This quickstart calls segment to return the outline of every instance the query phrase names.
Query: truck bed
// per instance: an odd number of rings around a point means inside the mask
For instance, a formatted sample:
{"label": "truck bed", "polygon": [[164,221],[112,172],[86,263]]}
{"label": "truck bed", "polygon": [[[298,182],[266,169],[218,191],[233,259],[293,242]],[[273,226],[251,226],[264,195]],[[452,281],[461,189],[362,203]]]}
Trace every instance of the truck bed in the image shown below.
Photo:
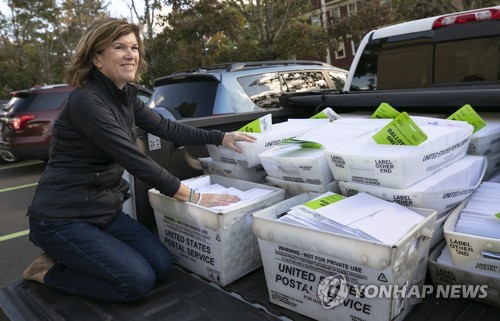
{"label": "truck bed", "polygon": [[[303,321],[312,319],[274,304],[270,302],[263,268],[258,269],[225,287],[220,286],[180,267],[176,266],[169,278],[154,289],[145,299],[133,304],[116,304],[99,302],[78,296],[68,295],[36,282],[20,280],[0,290],[0,321],[29,321],[58,320],[81,321],[117,320],[121,321],[160,320],[236,320],[240,321],[263,320],[292,320]],[[432,296],[428,296],[410,312],[404,321],[426,320],[455,321],[488,321],[498,320],[500,309],[464,299],[437,299]],[[162,140],[160,150],[148,151],[148,136],[140,135],[138,145],[156,161],[183,179],[202,173],[200,169],[193,168],[189,163],[188,159],[207,156],[206,148],[189,146],[184,147],[176,146]],[[186,123],[208,129],[235,130],[259,116],[255,114],[211,117]],[[147,197],[148,186],[135,179],[134,183],[136,219],[153,230],[156,229],[153,212]],[[296,109],[296,117],[301,119],[304,109]],[[273,115],[273,120],[280,122],[280,113]],[[426,284],[432,284],[428,275]],[[284,115],[285,119],[294,116]]]}
{"label": "truck bed", "polygon": [[[132,304],[116,304],[99,302],[77,296],[68,295],[41,284],[30,281],[19,281],[3,289],[0,293],[1,308],[0,313],[0,320],[52,321],[59,320],[86,321],[115,320],[123,321],[184,320],[237,320],[242,321],[265,320],[291,320],[304,321],[312,319],[276,305],[269,302],[263,268],[258,269],[226,287],[222,287],[187,271],[180,267],[176,267],[168,279],[159,285],[142,301]],[[452,321],[489,321],[498,320],[500,309],[463,299],[438,299],[428,296],[423,302],[415,306],[404,321],[429,320]]]}

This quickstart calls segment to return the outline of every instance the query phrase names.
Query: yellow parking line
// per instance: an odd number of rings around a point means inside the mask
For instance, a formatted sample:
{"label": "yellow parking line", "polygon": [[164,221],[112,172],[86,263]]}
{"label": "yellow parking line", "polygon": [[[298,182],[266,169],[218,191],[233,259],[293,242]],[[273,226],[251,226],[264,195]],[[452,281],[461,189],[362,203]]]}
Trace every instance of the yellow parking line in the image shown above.
{"label": "yellow parking line", "polygon": [[18,186],[10,187],[11,188],[0,189],[0,193],[5,192],[6,192],[19,189],[30,187],[38,185],[38,182],[34,183],[32,183]]}
{"label": "yellow parking line", "polygon": [[29,234],[29,230],[30,229],[14,233],[8,234],[9,235],[0,236],[0,242],[8,240],[22,236]]}
{"label": "yellow parking line", "polygon": [[44,163],[44,161],[40,160],[33,160],[31,161],[26,161],[9,165],[6,165],[0,166],[0,170],[10,169],[20,167]]}

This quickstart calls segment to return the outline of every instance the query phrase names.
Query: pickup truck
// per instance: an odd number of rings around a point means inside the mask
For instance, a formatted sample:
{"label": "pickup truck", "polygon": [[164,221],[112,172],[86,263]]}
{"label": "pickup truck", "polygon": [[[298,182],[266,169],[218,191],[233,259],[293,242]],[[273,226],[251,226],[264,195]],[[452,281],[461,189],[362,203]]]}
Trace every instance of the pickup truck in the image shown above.
{"label": "pickup truck", "polygon": [[499,6],[487,10],[436,17],[390,26],[369,32],[362,40],[350,68],[343,92],[339,94],[322,91],[288,94],[282,95],[282,104],[289,107],[310,107],[317,108],[332,107],[337,113],[341,112],[373,111],[381,102],[385,102],[398,109],[412,112],[450,114],[465,104],[469,104],[477,111],[498,111],[498,101],[500,97],[498,69],[499,63],[498,53],[499,17]]}
{"label": "pickup truck", "polygon": [[[339,115],[373,112],[381,102],[389,103],[398,110],[445,116],[467,103],[477,111],[497,111],[500,98],[499,70],[500,6],[472,13],[468,12],[425,19],[387,27],[368,33],[359,46],[342,94],[319,91],[312,93],[298,93],[281,96],[286,108],[270,112],[275,123],[291,118],[309,117],[326,107],[332,107]],[[18,281],[0,290],[0,320],[179,320],[312,320],[305,316],[270,303],[263,268],[258,269],[223,287],[177,266],[168,280],[159,285],[145,300],[132,304],[108,304],[65,294],[31,281]],[[427,296],[422,303],[415,306],[405,319],[406,321],[419,320],[498,320],[499,308],[463,299],[444,299]],[[183,180],[203,173],[196,159],[209,155],[205,147],[177,146],[162,140],[160,149],[149,150],[150,138],[143,132],[138,139],[139,148]],[[187,124],[206,129],[236,130],[252,120],[269,113],[264,112],[223,115],[181,120]],[[139,221],[152,230],[156,229],[155,219],[147,194],[149,187],[129,176],[133,184],[130,210]]]}

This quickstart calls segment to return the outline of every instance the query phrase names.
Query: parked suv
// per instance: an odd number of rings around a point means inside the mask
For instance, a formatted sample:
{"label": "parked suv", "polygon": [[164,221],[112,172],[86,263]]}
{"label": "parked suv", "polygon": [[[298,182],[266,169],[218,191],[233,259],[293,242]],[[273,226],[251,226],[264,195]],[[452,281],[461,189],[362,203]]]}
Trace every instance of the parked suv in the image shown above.
{"label": "parked suv", "polygon": [[48,159],[48,149],[50,142],[53,122],[59,111],[66,101],[73,88],[66,85],[48,85],[46,86],[37,86],[29,89],[16,91],[12,93],[12,98],[3,108],[0,113],[0,162],[14,162],[20,159]]}
{"label": "parked suv", "polygon": [[[21,159],[48,159],[48,155],[49,147],[52,136],[52,128],[54,121],[60,110],[64,105],[69,95],[73,88],[63,84],[39,86],[28,89],[13,92],[11,100],[2,108],[0,108],[0,163],[8,163],[17,161]],[[139,90],[139,96],[144,102],[148,101],[152,93],[150,89],[141,86],[137,86]]]}
{"label": "parked suv", "polygon": [[231,63],[207,66],[194,70],[176,72],[168,76],[156,79],[154,83],[155,90],[148,105],[159,113],[171,119],[177,119],[208,116],[217,114],[250,112],[281,108],[279,97],[284,93],[323,89],[330,89],[336,91],[341,91],[348,74],[346,70],[338,68],[322,62],[312,61],[271,61]]}

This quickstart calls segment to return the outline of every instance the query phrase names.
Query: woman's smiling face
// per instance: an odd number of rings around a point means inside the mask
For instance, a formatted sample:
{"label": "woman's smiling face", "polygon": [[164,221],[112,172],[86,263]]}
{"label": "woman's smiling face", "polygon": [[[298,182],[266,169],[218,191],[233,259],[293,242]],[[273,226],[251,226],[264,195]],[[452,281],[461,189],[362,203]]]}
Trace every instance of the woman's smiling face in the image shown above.
{"label": "woman's smiling face", "polygon": [[99,70],[110,79],[112,80],[119,89],[123,88],[127,82],[134,81],[140,59],[139,46],[135,34],[132,32],[117,39],[108,47],[94,57],[94,64],[98,70]]}

